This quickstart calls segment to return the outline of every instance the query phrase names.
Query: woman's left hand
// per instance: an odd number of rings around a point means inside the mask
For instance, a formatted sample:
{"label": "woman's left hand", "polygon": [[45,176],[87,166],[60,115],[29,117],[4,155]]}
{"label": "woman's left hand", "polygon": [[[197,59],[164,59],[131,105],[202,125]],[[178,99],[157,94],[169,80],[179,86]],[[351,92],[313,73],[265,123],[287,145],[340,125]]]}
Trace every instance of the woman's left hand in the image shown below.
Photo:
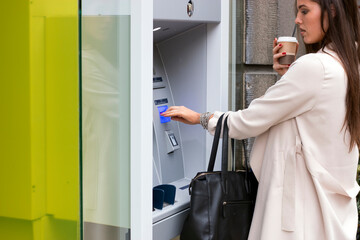
{"label": "woman's left hand", "polygon": [[280,53],[278,52],[282,46],[282,44],[278,44],[277,39],[276,37],[273,42],[273,68],[278,74],[282,76],[283,75],[286,73],[290,65],[281,65],[279,62],[279,58],[280,58],[286,55],[286,52],[282,52]]}
{"label": "woman's left hand", "polygon": [[167,117],[171,117],[172,120],[178,121],[183,123],[192,125],[201,123],[200,122],[200,113],[198,113],[190,109],[183,106],[173,106],[169,108],[165,112],[161,113],[162,116]]}
{"label": "woman's left hand", "polygon": [[[279,58],[280,58],[286,55],[286,52],[283,52],[279,53],[279,51],[282,46],[282,44],[278,44],[277,39],[276,37],[273,42],[273,68],[278,74],[282,76],[283,75],[287,72],[290,66],[290,64],[288,65],[283,65],[279,63]],[[297,52],[298,51],[299,43],[297,43],[295,57]]]}

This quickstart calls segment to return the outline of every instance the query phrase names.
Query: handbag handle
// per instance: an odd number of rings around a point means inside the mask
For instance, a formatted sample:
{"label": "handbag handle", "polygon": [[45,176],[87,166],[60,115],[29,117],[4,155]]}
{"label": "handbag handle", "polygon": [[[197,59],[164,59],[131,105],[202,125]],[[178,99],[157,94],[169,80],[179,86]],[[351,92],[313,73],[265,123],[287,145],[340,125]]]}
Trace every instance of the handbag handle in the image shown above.
{"label": "handbag handle", "polygon": [[[227,116],[224,122],[223,137],[222,152],[221,173],[222,171],[223,186],[226,191],[226,185],[225,183],[228,170],[227,171],[228,161],[228,123],[227,125],[228,116]],[[211,153],[208,167],[207,172],[213,172],[219,142],[221,131],[224,114],[222,114],[218,120],[216,127]],[[248,176],[249,176],[248,172],[250,171],[247,162],[247,157],[245,153],[245,144],[244,140],[241,140],[243,144],[244,149],[245,163],[245,170],[246,168],[245,177],[245,184],[246,190],[249,194],[250,192],[250,181]]]}
{"label": "handbag handle", "polygon": [[[221,168],[223,179],[223,181],[226,181],[226,177],[228,172],[228,144],[229,140],[228,131],[229,131],[227,122],[228,118],[228,116],[227,116],[224,122],[223,136],[222,155],[222,164]],[[250,193],[251,188],[250,183],[249,174],[248,174],[250,170],[249,169],[247,161],[247,157],[245,151],[245,140],[241,140],[244,148],[245,166],[245,186],[247,193]],[[223,183],[223,184],[226,188],[226,184]]]}
{"label": "handbag handle", "polygon": [[218,120],[216,127],[213,143],[211,153],[209,162],[207,172],[211,172],[213,171],[216,158],[217,151],[219,142],[222,125],[222,121],[224,114],[222,114]]}
{"label": "handbag handle", "polygon": [[[224,139],[228,139],[228,126],[227,122],[228,116],[227,116],[224,122],[223,139],[222,156],[222,170],[225,169],[227,169],[228,153],[228,141],[225,141],[224,143]],[[245,161],[245,166],[246,172],[249,172],[248,162],[247,155],[244,153],[246,152],[245,139],[241,140],[243,148]],[[232,141],[232,146],[234,146],[234,142]],[[233,152],[231,153],[234,154]],[[232,140],[234,139],[230,139]],[[235,150],[231,150],[233,151]]]}

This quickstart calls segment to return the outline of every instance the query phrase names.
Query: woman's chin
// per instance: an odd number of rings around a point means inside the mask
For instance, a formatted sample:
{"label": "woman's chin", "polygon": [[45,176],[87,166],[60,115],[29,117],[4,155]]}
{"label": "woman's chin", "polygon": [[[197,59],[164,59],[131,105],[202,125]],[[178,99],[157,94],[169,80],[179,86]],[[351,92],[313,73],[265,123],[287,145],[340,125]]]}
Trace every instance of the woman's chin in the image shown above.
{"label": "woman's chin", "polygon": [[308,40],[305,36],[302,36],[302,39],[305,44],[310,44]]}
{"label": "woman's chin", "polygon": [[308,45],[313,44],[315,44],[321,42],[323,38],[323,36],[319,37],[314,37],[310,38],[307,36],[302,36],[303,42]]}
{"label": "woman's chin", "polygon": [[303,37],[303,41],[304,43],[310,45],[308,44],[312,44],[316,42],[310,40],[305,37]]}

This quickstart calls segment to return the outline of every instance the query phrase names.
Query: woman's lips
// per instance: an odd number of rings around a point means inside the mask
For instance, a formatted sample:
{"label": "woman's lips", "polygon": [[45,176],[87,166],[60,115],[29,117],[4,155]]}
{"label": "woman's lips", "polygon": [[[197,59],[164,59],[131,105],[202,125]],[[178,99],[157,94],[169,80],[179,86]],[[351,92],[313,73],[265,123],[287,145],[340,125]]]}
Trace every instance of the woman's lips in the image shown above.
{"label": "woman's lips", "polygon": [[304,35],[306,31],[302,29],[300,29],[300,34],[303,36]]}

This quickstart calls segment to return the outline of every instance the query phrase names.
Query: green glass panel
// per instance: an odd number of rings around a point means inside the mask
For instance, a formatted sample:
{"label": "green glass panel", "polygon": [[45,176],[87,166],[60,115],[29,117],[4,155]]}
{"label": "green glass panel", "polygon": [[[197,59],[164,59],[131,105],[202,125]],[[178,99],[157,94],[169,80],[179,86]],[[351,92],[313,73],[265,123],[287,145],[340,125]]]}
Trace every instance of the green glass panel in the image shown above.
{"label": "green glass panel", "polygon": [[0,239],[60,240],[64,239],[71,240],[80,239],[80,192],[79,159],[79,69],[78,5],[76,1],[68,0],[35,0],[31,1],[7,1],[2,4],[3,12],[0,16],[3,26],[2,36],[0,43],[2,50],[0,69],[2,73],[2,87],[0,91],[1,108],[0,129],[1,136],[0,145]]}

